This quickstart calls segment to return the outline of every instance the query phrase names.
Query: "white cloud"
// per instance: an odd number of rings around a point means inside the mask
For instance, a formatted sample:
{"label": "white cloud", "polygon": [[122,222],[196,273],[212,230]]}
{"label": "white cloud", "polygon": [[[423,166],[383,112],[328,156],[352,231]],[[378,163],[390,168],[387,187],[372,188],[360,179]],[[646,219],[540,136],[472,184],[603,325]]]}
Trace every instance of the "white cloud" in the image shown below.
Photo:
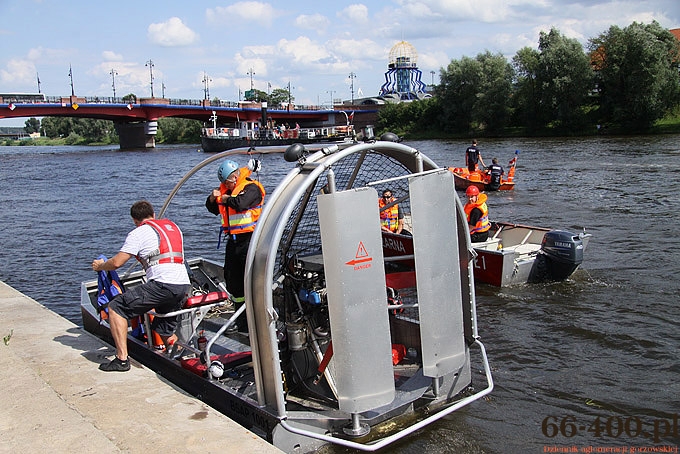
{"label": "white cloud", "polygon": [[304,14],[299,16],[295,20],[295,25],[300,28],[318,31],[319,33],[323,33],[331,24],[330,20],[326,16],[319,14],[308,15]]}
{"label": "white cloud", "polygon": [[283,39],[278,41],[277,48],[280,53],[286,56],[294,62],[298,64],[305,64],[314,63],[331,58],[332,56],[326,48],[306,37],[302,36],[292,40]]}
{"label": "white cloud", "polygon": [[369,16],[368,9],[365,5],[361,4],[352,4],[345,8],[340,12],[339,11],[338,16],[348,19],[353,22],[358,23],[364,23],[368,21]]}
{"label": "white cloud", "polygon": [[244,58],[250,58],[255,57],[268,56],[273,55],[276,51],[275,45],[260,45],[258,46],[246,46],[242,49],[245,56]]}
{"label": "white cloud", "polygon": [[277,14],[271,4],[253,1],[247,1],[245,2],[238,2],[225,7],[218,7],[206,10],[206,17],[208,22],[220,24],[228,26],[238,23],[240,19],[262,25],[271,26]]}
{"label": "white cloud", "polygon": [[198,34],[185,25],[179,17],[173,17],[162,23],[156,23],[149,25],[147,34],[150,41],[155,44],[165,47],[171,47],[186,46],[194,43],[198,41]]}
{"label": "white cloud", "polygon": [[373,41],[368,39],[357,40],[355,39],[336,39],[328,42],[328,47],[333,50],[334,53],[344,58],[353,59],[386,60],[387,58],[387,53],[384,47],[379,45]]}
{"label": "white cloud", "polygon": [[123,56],[112,51],[103,51],[102,53],[102,57],[105,61],[112,62],[119,62],[123,61]]}
{"label": "white cloud", "polygon": [[239,54],[236,59],[237,63],[237,77],[241,75],[248,78],[249,81],[252,73],[253,80],[267,76],[267,64],[265,60],[260,58],[244,58]]}
{"label": "white cloud", "polygon": [[31,85],[35,86],[36,76],[36,69],[35,64],[31,61],[23,59],[12,59],[7,62],[6,69],[0,70],[0,82],[3,84],[11,84],[12,87],[22,87],[19,89],[14,89],[14,91],[31,91],[24,88],[28,86],[27,81],[31,81]]}
{"label": "white cloud", "polygon": [[[440,51],[419,53],[418,60],[418,66],[424,72],[423,79],[427,78],[428,84],[431,79],[431,75],[429,75],[429,71],[434,70],[436,71],[435,78],[435,83],[437,83],[440,68],[445,67],[450,63],[451,59],[446,53]],[[427,77],[425,73],[426,69],[428,73]]]}

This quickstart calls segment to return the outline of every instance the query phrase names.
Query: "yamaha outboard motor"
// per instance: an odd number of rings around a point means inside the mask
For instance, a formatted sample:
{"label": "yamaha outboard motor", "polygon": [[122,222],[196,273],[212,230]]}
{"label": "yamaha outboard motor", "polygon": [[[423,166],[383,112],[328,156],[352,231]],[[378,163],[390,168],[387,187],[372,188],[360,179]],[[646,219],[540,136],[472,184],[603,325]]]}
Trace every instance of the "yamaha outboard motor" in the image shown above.
{"label": "yamaha outboard motor", "polygon": [[549,280],[559,281],[567,278],[576,270],[583,260],[583,252],[584,248],[582,238],[578,235],[566,231],[558,230],[554,230],[546,233],[543,238],[541,248],[533,267],[529,278],[529,282],[537,282]]}

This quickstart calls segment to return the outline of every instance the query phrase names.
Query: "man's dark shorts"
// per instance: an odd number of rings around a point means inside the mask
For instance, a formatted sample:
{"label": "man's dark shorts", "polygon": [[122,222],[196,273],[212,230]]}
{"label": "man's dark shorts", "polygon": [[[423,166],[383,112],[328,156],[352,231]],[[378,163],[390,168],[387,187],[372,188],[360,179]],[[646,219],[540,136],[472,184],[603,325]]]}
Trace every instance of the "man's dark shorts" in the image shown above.
{"label": "man's dark shorts", "polygon": [[[163,314],[175,311],[181,308],[189,290],[190,285],[178,285],[162,283],[155,281],[151,281],[127,290],[122,294],[115,297],[109,304],[109,308],[128,320],[152,310],[159,314]],[[154,317],[151,328],[162,336],[169,336],[173,334],[177,321],[177,317]]]}

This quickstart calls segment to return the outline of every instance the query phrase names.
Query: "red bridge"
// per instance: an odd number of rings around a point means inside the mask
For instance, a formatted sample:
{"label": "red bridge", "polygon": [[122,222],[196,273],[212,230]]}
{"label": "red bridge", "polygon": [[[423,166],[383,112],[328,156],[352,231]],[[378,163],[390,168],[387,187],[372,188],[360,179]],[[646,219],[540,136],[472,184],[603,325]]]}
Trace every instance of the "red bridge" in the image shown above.
{"label": "red bridge", "polygon": [[[267,109],[266,103],[245,102],[233,103],[223,102],[213,103],[209,100],[172,100],[164,98],[142,98],[134,103],[124,103],[120,98],[89,98],[73,96],[67,97],[47,97],[43,95],[0,94],[0,118],[36,117],[55,116],[94,118],[113,121],[119,136],[121,148],[155,148],[156,122],[159,118],[168,117],[184,118],[208,122],[214,114],[222,122],[247,121],[257,121],[264,116],[277,122],[297,123],[303,126],[326,126],[344,125],[347,121],[345,115],[337,115],[342,111],[323,109],[317,106],[297,106],[289,105],[284,109]],[[341,106],[356,112],[362,119],[355,123],[371,123],[375,121],[377,112],[374,106]]]}

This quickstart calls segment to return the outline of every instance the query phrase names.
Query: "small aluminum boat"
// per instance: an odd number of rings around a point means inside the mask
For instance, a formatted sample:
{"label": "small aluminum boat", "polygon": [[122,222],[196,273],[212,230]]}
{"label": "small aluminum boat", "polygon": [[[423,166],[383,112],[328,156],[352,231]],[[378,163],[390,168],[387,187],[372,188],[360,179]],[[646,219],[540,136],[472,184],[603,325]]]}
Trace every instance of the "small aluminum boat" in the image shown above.
{"label": "small aluminum boat", "polygon": [[[578,234],[562,230],[552,230],[548,228],[493,221],[488,241],[472,243],[470,253],[473,265],[475,282],[485,283],[500,287],[529,283],[565,280],[577,270],[583,261],[583,254],[592,235],[584,232]],[[404,256],[408,257],[413,251],[413,239],[409,236],[383,232],[383,249],[386,257]],[[408,258],[393,261],[398,269],[412,269],[414,261]]]}

